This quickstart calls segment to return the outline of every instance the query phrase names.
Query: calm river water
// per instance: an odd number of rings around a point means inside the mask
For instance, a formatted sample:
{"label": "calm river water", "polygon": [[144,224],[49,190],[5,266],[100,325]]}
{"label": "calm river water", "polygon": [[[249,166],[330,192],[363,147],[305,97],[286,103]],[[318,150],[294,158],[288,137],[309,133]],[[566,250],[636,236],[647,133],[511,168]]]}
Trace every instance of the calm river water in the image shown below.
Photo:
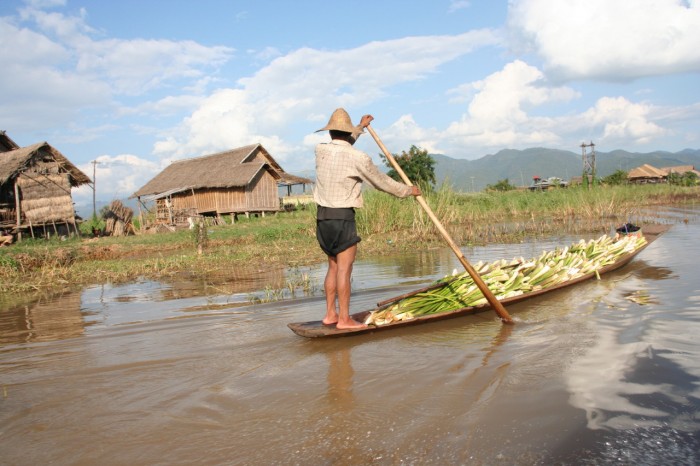
{"label": "calm river water", "polygon": [[[589,282],[508,308],[517,324],[505,327],[490,313],[369,335],[327,340],[308,340],[291,333],[286,323],[321,318],[324,305],[319,291],[324,267],[229,276],[214,284],[188,280],[166,283],[145,281],[121,286],[99,286],[18,307],[0,309],[0,465],[271,465],[443,465],[658,464],[692,465],[700,463],[700,286],[697,269],[700,252],[700,207],[669,209],[664,220],[674,226],[623,269]],[[366,259],[357,264],[354,275],[353,312],[371,308],[374,303],[424,285],[460,266],[447,249],[401,256]],[[464,249],[469,262],[536,255],[542,251],[580,239],[564,236],[516,244]],[[300,274],[308,274],[316,293],[274,303],[250,305],[250,297]]]}

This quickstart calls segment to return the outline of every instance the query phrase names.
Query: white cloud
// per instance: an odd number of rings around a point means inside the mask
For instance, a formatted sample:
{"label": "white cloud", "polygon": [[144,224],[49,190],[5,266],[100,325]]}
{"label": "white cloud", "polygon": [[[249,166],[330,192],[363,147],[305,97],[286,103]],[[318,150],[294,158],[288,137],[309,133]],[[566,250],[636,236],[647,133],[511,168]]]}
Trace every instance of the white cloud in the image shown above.
{"label": "white cloud", "polygon": [[[491,31],[481,30],[454,36],[409,37],[402,39],[370,43],[353,49],[337,51],[325,51],[303,48],[274,60],[251,77],[241,79],[239,83],[246,91],[247,101],[265,104],[267,112],[272,111],[272,121],[280,121],[280,112],[293,117],[304,116],[318,108],[343,106],[350,107],[371,102],[383,95],[386,89],[396,84],[423,79],[435,72],[439,66],[485,45],[499,43],[500,38]],[[270,105],[274,102],[282,105]]]}
{"label": "white cloud", "polygon": [[[82,8],[79,16],[69,16],[59,13],[50,13],[34,8],[25,8],[21,16],[26,23],[34,22],[46,37],[41,37],[41,42],[47,42],[51,36],[60,44],[64,52],[63,66],[70,63],[77,73],[108,81],[116,94],[138,95],[158,87],[164,83],[182,78],[192,79],[204,77],[204,68],[215,69],[224,64],[234,52],[233,48],[222,46],[207,47],[190,40],[179,41],[136,39],[127,40],[119,39],[95,40],[92,36],[97,32],[86,23],[87,12]],[[70,62],[65,55],[70,54]]]}
{"label": "white cloud", "polygon": [[402,117],[392,128],[391,138],[404,139],[403,146],[415,145],[426,148],[435,153],[445,153],[454,157],[467,156],[476,153],[480,155],[489,148],[523,148],[535,146],[555,147],[564,144],[569,145],[595,134],[596,142],[608,147],[618,147],[623,144],[642,146],[670,134],[670,129],[661,126],[660,122],[677,123],[684,118],[693,118],[697,116],[697,106],[689,106],[682,112],[677,109],[661,109],[644,102],[634,103],[623,97],[602,97],[590,108],[580,113],[546,117],[534,116],[528,112],[545,105],[578,99],[581,95],[573,88],[551,85],[540,70],[521,61],[517,60],[482,80],[462,85],[450,92],[461,97],[452,100],[456,102],[469,99],[468,110],[459,121],[452,123],[445,131],[427,130],[419,127],[411,117]]}
{"label": "white cloud", "polygon": [[[408,149],[412,145],[426,150],[430,153],[441,153],[442,150],[437,140],[438,132],[434,129],[424,129],[417,124],[411,114],[403,115],[386,130],[386,135],[380,135],[382,141],[392,153],[399,153]],[[406,141],[410,141],[410,144],[406,145]]]}
{"label": "white cloud", "polygon": [[[297,157],[307,157],[309,141],[321,140],[322,136],[305,138],[301,145],[284,143],[287,127],[304,125],[313,133],[336,107],[351,108],[369,104],[383,96],[387,89],[397,84],[424,79],[444,64],[479,47],[499,43],[500,38],[490,30],[480,30],[454,36],[411,37],[381,42],[371,42],[358,48],[339,51],[322,51],[303,48],[276,59],[253,75],[239,80],[240,89],[222,89],[214,93],[195,111],[165,138],[156,143],[154,151],[157,155],[178,158],[205,154],[253,143],[261,142],[278,160],[283,160],[297,150]],[[319,114],[318,109],[327,109],[327,114]]]}
{"label": "white cloud", "polygon": [[678,0],[593,0],[566,2],[558,0],[512,0],[509,10],[509,25],[515,37],[517,47],[527,44],[543,59],[545,70],[551,78],[568,79],[588,79],[595,78],[616,81],[640,77],[700,70],[700,6],[695,2],[690,3]]}
{"label": "white cloud", "polygon": [[184,78],[188,80],[197,80],[205,76],[204,68],[217,68],[227,61],[234,50],[223,46],[207,47],[190,41],[148,40],[141,39],[127,40],[112,39],[103,41],[89,41],[76,49],[78,55],[77,70],[83,73],[94,74],[112,83],[115,92],[121,94],[138,95],[161,86],[165,83]]}
{"label": "white cloud", "polygon": [[448,10],[450,13],[463,9],[470,7],[471,3],[469,0],[451,0]]}
{"label": "white cloud", "polygon": [[93,105],[104,105],[108,103],[109,87],[103,83],[96,81],[64,68],[61,64],[70,59],[70,52],[63,46],[31,30],[19,28],[6,18],[0,18],[0,41],[3,45],[0,49],[0,60],[3,64],[3,73],[0,73],[0,86],[3,96],[3,103],[0,107],[0,128],[16,131],[29,130],[38,126],[50,126],[74,118],[81,107]]}
{"label": "white cloud", "polygon": [[70,59],[70,52],[63,46],[53,41],[44,35],[28,29],[19,27],[12,22],[10,18],[0,16],[0,41],[5,45],[0,48],[0,59],[5,63],[13,64],[17,66],[35,66],[39,64],[49,65],[54,64],[59,64],[64,61]]}
{"label": "white cloud", "polygon": [[602,127],[601,141],[613,147],[623,141],[630,141],[636,144],[645,144],[658,137],[664,135],[666,131],[648,118],[652,110],[650,105],[642,103],[633,103],[622,97],[613,98],[605,97],[598,100],[595,106],[587,111],[582,116],[583,120],[590,122],[591,126],[598,126]]}
{"label": "white cloud", "polygon": [[66,0],[25,0],[26,4],[35,8],[49,8],[59,6],[63,6],[66,4]]}
{"label": "white cloud", "polygon": [[[215,71],[227,61],[233,53],[233,49],[222,46],[207,47],[192,41],[149,40],[93,39],[95,32],[85,21],[86,14],[84,10],[75,16],[46,12],[36,8],[62,5],[62,2],[32,2],[15,17],[0,17],[0,56],[4,69],[0,77],[0,88],[3,92],[3,104],[0,110],[0,127],[14,132],[46,127],[59,126],[64,122],[75,122],[82,118],[95,118],[86,112],[99,108],[106,113],[118,114],[113,99],[121,95],[142,95],[149,91],[174,83],[185,92],[202,93],[212,81],[207,72]],[[159,104],[175,103],[174,100],[162,99]],[[188,98],[184,97],[177,104]]]}
{"label": "white cloud", "polygon": [[[152,178],[165,167],[154,162],[131,154],[121,154],[116,156],[102,155],[95,158],[96,166],[89,162],[77,167],[92,179],[94,174],[96,190],[96,198],[102,200],[127,198]],[[73,196],[77,204],[85,204],[92,199],[92,188],[88,186],[83,186],[73,191]]]}
{"label": "white cloud", "polygon": [[62,42],[76,43],[84,40],[83,34],[96,32],[85,21],[87,15],[85,9],[80,9],[78,16],[66,16],[60,13],[50,13],[43,10],[56,6],[64,6],[51,4],[43,5],[35,2],[29,6],[19,10],[20,17],[24,22],[35,22],[39,29],[48,35],[55,37]]}
{"label": "white cloud", "polygon": [[191,111],[203,102],[205,97],[198,95],[180,95],[176,96],[167,96],[161,99],[154,101],[148,101],[129,107],[121,107],[117,112],[118,115],[158,115],[159,117],[175,115],[180,115],[184,111]]}
{"label": "white cloud", "polygon": [[106,133],[118,129],[118,125],[108,124],[103,125],[78,127],[77,125],[70,125],[70,131],[55,134],[55,137],[52,137],[52,141],[59,143],[79,144],[96,140]]}
{"label": "white cloud", "polygon": [[278,136],[255,131],[260,119],[264,120],[271,116],[264,113],[264,108],[247,102],[245,92],[241,90],[224,89],[216,92],[204,100],[197,110],[163,140],[158,141],[154,147],[154,154],[170,160],[203,155],[256,143],[260,143],[273,154],[276,160],[281,161],[293,149]]}
{"label": "white cloud", "polygon": [[247,51],[247,53],[255,57],[256,60],[264,62],[267,62],[282,55],[281,51],[277,48],[268,46],[260,50],[256,50],[252,49]]}
{"label": "white cloud", "polygon": [[542,117],[531,117],[526,110],[548,103],[568,101],[578,97],[578,93],[571,88],[552,86],[546,82],[542,73],[538,69],[519,60],[506,65],[502,70],[461,88],[469,88],[474,94],[469,104],[467,113],[462,116],[461,120],[451,124],[440,138],[452,151],[464,153],[466,149],[478,146],[497,147],[518,147],[556,143],[559,139],[553,131],[553,120]]}

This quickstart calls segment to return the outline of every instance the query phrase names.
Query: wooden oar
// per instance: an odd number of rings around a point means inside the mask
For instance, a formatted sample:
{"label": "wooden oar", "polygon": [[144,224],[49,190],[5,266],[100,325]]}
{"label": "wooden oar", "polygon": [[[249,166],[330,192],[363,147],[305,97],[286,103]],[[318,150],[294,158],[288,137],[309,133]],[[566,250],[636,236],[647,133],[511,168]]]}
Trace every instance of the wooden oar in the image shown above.
{"label": "wooden oar", "polygon": [[[466,270],[491,306],[504,323],[513,324],[512,318],[481,278],[478,273],[468,262],[457,245],[452,239],[423,197],[419,195],[416,199],[427,214]],[[381,141],[376,133],[371,126],[366,126],[367,129],[373,138],[393,167],[407,185],[413,186],[413,184],[388,150]]]}

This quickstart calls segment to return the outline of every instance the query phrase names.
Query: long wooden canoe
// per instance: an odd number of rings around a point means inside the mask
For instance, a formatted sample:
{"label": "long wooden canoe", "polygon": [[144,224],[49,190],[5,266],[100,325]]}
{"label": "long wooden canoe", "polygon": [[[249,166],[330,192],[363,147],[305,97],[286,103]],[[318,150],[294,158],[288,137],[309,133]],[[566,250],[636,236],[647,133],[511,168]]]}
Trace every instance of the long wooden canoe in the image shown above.
{"label": "long wooden canoe", "polygon": [[[486,311],[492,309],[488,302],[481,305],[463,308],[445,312],[417,317],[413,319],[394,322],[378,326],[371,325],[366,328],[354,329],[338,329],[333,325],[326,325],[320,320],[287,324],[289,328],[298,335],[309,338],[342,337],[393,329],[410,325],[414,325],[457,317]],[[613,263],[598,269],[597,273],[593,272],[574,278],[551,287],[525,293],[521,295],[505,298],[500,301],[505,305],[522,301],[583,282],[593,278],[616,270],[627,264],[658,237],[669,229],[671,225],[643,225],[641,231],[648,243],[632,252],[621,256]],[[390,301],[398,301],[407,294],[378,304],[377,308],[352,314],[352,318],[357,321],[362,322],[366,319],[370,312],[379,310],[380,306]]]}

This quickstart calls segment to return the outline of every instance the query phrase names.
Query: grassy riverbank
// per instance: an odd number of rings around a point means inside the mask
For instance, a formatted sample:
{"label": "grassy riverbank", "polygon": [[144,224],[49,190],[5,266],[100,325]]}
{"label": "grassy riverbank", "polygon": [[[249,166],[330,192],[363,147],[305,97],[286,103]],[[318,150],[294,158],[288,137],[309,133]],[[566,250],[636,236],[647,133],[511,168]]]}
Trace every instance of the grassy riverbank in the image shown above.
{"label": "grassy riverbank", "polygon": [[[206,229],[207,245],[199,255],[195,237],[191,230],[116,238],[73,238],[65,240],[28,240],[0,249],[0,291],[15,293],[37,291],[52,291],[102,283],[120,283],[142,278],[158,278],[184,273],[201,277],[223,273],[234,268],[241,271],[300,266],[326,261],[315,240],[315,208],[306,210],[238,221],[235,225],[211,226]],[[458,194],[446,188],[428,196],[426,200],[459,245],[517,241],[527,236],[540,236],[559,232],[576,233],[609,232],[611,225],[638,220],[644,208],[657,205],[674,205],[700,202],[700,188],[685,188],[662,185],[604,187],[589,190],[572,188],[543,192],[522,192]],[[411,199],[399,199],[374,191],[365,194],[365,207],[357,212],[358,228],[361,238],[360,255],[384,255],[399,251],[442,247],[444,242],[419,204]]]}

